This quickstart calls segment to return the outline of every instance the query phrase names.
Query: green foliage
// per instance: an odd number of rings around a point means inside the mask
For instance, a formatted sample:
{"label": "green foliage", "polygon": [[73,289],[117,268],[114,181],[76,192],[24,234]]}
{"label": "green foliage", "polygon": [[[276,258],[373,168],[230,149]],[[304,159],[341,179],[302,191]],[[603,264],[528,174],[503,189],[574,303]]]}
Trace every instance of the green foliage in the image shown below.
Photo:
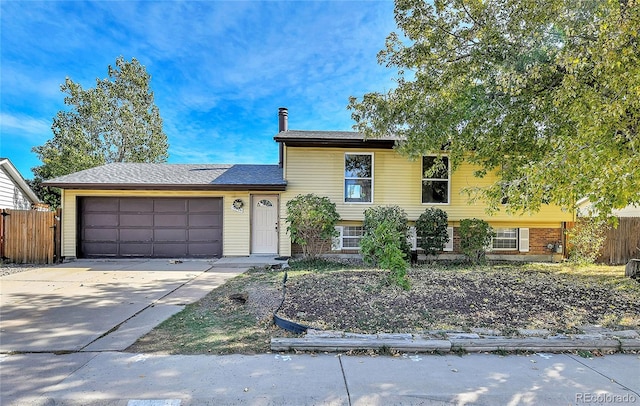
{"label": "green foliage", "polygon": [[448,216],[446,212],[438,208],[427,208],[419,217],[416,221],[415,225],[416,229],[416,233],[420,243],[420,247],[425,251],[426,255],[435,255],[440,251],[442,251],[448,239],[447,227],[448,225]]}
{"label": "green foliage", "polygon": [[[589,197],[602,217],[606,217],[613,209],[640,202],[640,89],[637,85],[640,81],[640,7],[634,2],[612,0],[567,2],[562,0],[536,1],[493,0],[478,2],[462,2],[455,0],[396,0],[395,17],[400,33],[391,33],[378,57],[380,63],[398,70],[397,87],[386,93],[368,93],[360,99],[352,97],[349,105],[357,129],[369,137],[396,135],[405,139],[398,148],[401,152],[412,158],[446,149],[454,171],[464,159],[479,166],[476,176],[494,173],[502,180],[489,187],[468,189],[474,199],[485,199],[492,210],[505,209],[510,212],[536,212],[543,204],[554,203],[572,210],[578,198]],[[501,206],[504,197],[508,203]]]}
{"label": "green foliage", "polygon": [[369,208],[364,211],[364,220],[363,225],[365,235],[374,231],[378,226],[384,222],[389,222],[392,228],[398,232],[398,245],[402,252],[409,258],[411,251],[411,245],[408,240],[409,234],[408,218],[406,212],[400,207],[395,205],[393,206],[377,206]]}
{"label": "green foliage", "polygon": [[327,250],[332,238],[338,236],[335,227],[340,218],[337,212],[335,203],[331,202],[328,197],[321,197],[314,194],[307,194],[305,195],[298,195],[286,204],[287,210],[287,221],[289,225],[287,229],[291,236],[293,242],[301,245],[304,257],[308,259],[316,258],[321,254]]}
{"label": "green foliage", "polygon": [[42,180],[36,179],[25,179],[26,182],[38,197],[44,204],[48,204],[50,208],[54,209],[60,206],[60,189],[46,186],[42,185]]}
{"label": "green foliage", "polygon": [[390,270],[389,282],[398,286],[405,290],[410,289],[410,283],[407,276],[408,261],[406,255],[401,248],[400,243],[405,235],[397,229],[397,224],[387,218],[376,224],[373,230],[368,229],[361,241],[361,253],[365,262],[369,265],[376,265],[381,268]]}
{"label": "green foliage", "polygon": [[474,218],[472,219],[465,219],[461,220],[459,229],[461,249],[467,259],[474,264],[484,263],[486,259],[485,256],[487,247],[490,246],[494,233],[489,224],[483,220]]}
{"label": "green foliage", "polygon": [[610,225],[606,220],[599,218],[587,218],[579,218],[575,225],[568,233],[570,247],[569,252],[569,258],[571,262],[581,265],[594,264],[606,239],[606,233]]}
{"label": "green foliage", "polygon": [[56,188],[41,187],[40,183],[49,179],[112,162],[165,162],[168,157],[168,148],[167,137],[162,128],[162,121],[150,87],[150,77],[145,68],[134,58],[129,62],[118,56],[115,67],[108,66],[108,79],[96,79],[96,87],[87,89],[67,78],[60,90],[65,94],[64,103],[71,109],[58,112],[52,123],[53,137],[43,145],[32,148],[43,164],[33,169],[35,189],[41,191],[40,197],[55,207],[59,205],[59,195]]}

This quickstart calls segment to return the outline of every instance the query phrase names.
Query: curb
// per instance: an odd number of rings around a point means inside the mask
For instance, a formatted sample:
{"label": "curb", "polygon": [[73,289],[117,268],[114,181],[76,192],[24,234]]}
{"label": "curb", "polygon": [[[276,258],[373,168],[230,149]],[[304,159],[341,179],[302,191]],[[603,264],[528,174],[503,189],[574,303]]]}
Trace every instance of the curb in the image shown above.
{"label": "curb", "polygon": [[271,338],[271,351],[313,351],[330,352],[378,350],[389,350],[403,352],[435,352],[439,353],[458,352],[487,352],[510,351],[548,352],[593,351],[621,352],[632,351],[640,351],[640,338],[596,337],[592,335],[587,335],[575,337],[563,336],[512,338],[507,338],[498,336],[481,338],[476,334],[449,334],[449,339],[434,339],[418,335],[406,334],[381,334],[375,335],[342,333],[338,332],[316,332],[304,337],[282,338]]}

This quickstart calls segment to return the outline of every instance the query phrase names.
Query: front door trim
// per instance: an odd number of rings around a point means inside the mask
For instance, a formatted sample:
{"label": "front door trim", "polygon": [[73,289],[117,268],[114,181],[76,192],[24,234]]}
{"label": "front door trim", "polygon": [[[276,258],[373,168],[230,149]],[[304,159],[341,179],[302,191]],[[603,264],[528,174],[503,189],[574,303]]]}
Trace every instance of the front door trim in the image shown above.
{"label": "front door trim", "polygon": [[251,254],[278,254],[279,240],[279,195],[251,195]]}

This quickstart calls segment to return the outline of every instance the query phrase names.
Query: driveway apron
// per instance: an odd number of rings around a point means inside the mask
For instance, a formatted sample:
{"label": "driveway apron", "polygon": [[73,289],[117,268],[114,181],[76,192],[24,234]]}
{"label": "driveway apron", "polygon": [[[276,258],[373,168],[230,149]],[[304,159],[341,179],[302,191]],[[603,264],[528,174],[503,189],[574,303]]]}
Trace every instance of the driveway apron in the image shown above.
{"label": "driveway apron", "polygon": [[50,267],[46,267],[2,277],[0,281],[0,352],[62,352],[116,350],[123,350],[166,318],[182,309],[185,305],[196,301],[229,278],[241,273],[245,269],[212,269],[213,261],[126,260],[92,261],[82,260]]}

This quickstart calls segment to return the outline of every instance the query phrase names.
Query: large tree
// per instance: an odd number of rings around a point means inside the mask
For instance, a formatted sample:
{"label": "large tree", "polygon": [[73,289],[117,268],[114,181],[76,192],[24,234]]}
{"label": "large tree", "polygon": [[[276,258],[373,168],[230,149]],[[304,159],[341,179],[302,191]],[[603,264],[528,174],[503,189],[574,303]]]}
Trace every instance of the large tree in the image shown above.
{"label": "large tree", "polygon": [[640,9],[635,0],[436,0],[432,2],[417,0],[396,0],[395,17],[401,33],[391,33],[379,56],[379,62],[398,69],[397,86],[386,93],[369,93],[359,99],[352,97],[349,105],[358,130],[371,138],[394,134],[406,139],[397,146],[400,152],[415,158],[427,152],[446,151],[455,168],[464,159],[479,165],[478,177],[493,171],[501,179],[490,187],[471,189],[473,196],[485,199],[492,209],[499,209],[506,200],[506,209],[514,212],[537,211],[542,204],[555,203],[572,210],[578,198],[588,197],[603,215],[628,204],[640,202]]}
{"label": "large tree", "polygon": [[130,62],[121,57],[117,57],[115,66],[108,66],[108,77],[104,79],[97,79],[95,88],[85,89],[67,77],[60,89],[65,95],[64,103],[71,108],[58,112],[52,123],[53,137],[43,145],[34,147],[33,151],[38,155],[43,165],[33,168],[35,176],[34,183],[45,201],[55,207],[59,204],[59,197],[55,192],[38,186],[42,181],[107,163],[118,162],[166,162],[168,155],[168,146],[167,137],[163,130],[158,107],[154,104],[154,95],[150,88],[150,77],[145,68],[134,57]]}

